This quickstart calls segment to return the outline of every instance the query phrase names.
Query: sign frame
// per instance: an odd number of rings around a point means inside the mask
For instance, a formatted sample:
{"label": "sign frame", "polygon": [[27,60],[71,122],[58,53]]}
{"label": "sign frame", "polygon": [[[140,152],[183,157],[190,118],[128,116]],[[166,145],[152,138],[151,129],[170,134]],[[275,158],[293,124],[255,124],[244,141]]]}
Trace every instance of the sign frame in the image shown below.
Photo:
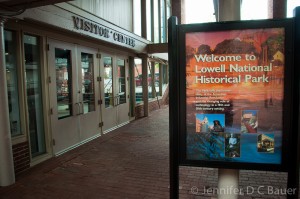
{"label": "sign frame", "polygon": [[[293,140],[293,131],[297,130],[293,128],[292,123],[293,105],[292,90],[295,79],[293,78],[294,70],[293,63],[294,54],[293,56],[294,48],[293,42],[294,34],[294,19],[283,19],[279,20],[268,20],[246,21],[224,22],[199,24],[177,25],[178,41],[178,57],[179,65],[178,69],[179,85],[179,91],[178,95],[179,99],[179,119],[178,117],[179,125],[179,165],[184,166],[194,166],[218,168],[233,169],[261,170],[276,171],[288,171],[288,165],[291,159],[293,159],[289,140]],[[248,162],[230,162],[214,160],[195,160],[187,159],[187,153],[186,149],[187,145],[186,140],[187,132],[186,117],[187,113],[186,106],[186,34],[189,33],[208,32],[227,31],[258,29],[268,29],[271,28],[284,28],[285,36],[284,48],[285,50],[284,55],[285,59],[284,68],[284,88],[283,90],[284,94],[282,110],[282,142],[281,163],[279,164],[258,163]]]}

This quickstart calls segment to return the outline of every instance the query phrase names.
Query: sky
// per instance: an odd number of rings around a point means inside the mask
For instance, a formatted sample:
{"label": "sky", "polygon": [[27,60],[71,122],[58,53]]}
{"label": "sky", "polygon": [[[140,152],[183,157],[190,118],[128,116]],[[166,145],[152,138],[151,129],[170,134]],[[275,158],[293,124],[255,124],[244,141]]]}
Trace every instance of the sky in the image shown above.
{"label": "sky", "polygon": [[197,119],[200,119],[198,120],[203,121],[206,116],[209,122],[208,125],[211,126],[213,126],[213,121],[215,120],[219,120],[219,121],[221,125],[221,126],[225,126],[225,115],[223,114],[196,114]]}

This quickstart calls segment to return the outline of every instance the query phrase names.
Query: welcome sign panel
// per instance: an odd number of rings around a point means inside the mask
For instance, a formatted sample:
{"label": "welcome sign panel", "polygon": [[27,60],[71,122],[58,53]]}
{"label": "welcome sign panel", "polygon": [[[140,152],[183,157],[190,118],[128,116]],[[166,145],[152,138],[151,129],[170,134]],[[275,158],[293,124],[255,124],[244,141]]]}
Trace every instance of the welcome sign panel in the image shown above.
{"label": "welcome sign panel", "polygon": [[221,161],[247,163],[282,164],[283,115],[284,83],[285,57],[285,28],[262,28],[260,29],[233,30],[206,32],[193,32],[185,34],[186,92],[186,137],[185,153],[187,160]]}

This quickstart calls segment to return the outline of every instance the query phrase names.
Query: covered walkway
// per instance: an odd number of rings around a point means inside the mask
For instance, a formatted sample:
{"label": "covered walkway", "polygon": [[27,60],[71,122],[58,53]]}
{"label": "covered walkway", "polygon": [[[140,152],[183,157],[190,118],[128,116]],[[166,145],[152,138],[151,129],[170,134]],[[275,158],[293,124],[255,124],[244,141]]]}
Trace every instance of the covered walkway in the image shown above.
{"label": "covered walkway", "polygon": [[[168,118],[169,110],[167,106],[161,109],[153,112],[149,117],[140,119],[118,129],[64,154],[56,158],[53,158],[34,167],[17,177],[16,183],[12,186],[0,188],[0,198],[38,198],[75,199],[79,198],[98,199],[165,199],[169,198],[169,116]],[[206,198],[217,198],[216,193],[212,193],[206,190],[217,187],[217,169],[197,168],[192,168],[182,167],[180,170],[180,199],[195,198],[199,199]],[[286,198],[284,195],[267,193],[268,186],[275,188],[284,188],[286,185],[286,173],[248,171],[240,171],[240,180],[241,190],[244,194],[239,197],[244,199],[261,198]],[[246,192],[247,186],[251,186],[255,189],[252,194]],[[259,191],[267,194],[262,195],[257,192],[258,186],[263,186]]]}

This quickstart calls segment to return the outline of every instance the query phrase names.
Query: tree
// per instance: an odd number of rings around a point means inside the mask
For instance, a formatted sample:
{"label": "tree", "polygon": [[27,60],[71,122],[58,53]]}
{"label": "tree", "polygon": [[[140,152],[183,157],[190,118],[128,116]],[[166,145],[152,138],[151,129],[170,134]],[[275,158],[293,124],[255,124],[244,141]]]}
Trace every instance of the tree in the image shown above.
{"label": "tree", "polygon": [[284,39],[283,35],[278,35],[276,36],[272,36],[267,39],[262,45],[263,46],[267,46],[267,50],[268,60],[272,60],[273,59],[273,55],[278,51],[284,53]]}
{"label": "tree", "polygon": [[212,54],[212,51],[210,46],[208,45],[203,44],[199,46],[197,50],[197,53],[200,54]]}
{"label": "tree", "polygon": [[187,57],[193,57],[194,55],[194,48],[193,48],[190,46],[186,46],[186,53]]}
{"label": "tree", "polygon": [[251,44],[244,41],[242,41],[238,39],[227,39],[218,44],[217,45],[214,51],[215,54],[248,54],[252,53],[257,54],[257,52],[254,46]]}

